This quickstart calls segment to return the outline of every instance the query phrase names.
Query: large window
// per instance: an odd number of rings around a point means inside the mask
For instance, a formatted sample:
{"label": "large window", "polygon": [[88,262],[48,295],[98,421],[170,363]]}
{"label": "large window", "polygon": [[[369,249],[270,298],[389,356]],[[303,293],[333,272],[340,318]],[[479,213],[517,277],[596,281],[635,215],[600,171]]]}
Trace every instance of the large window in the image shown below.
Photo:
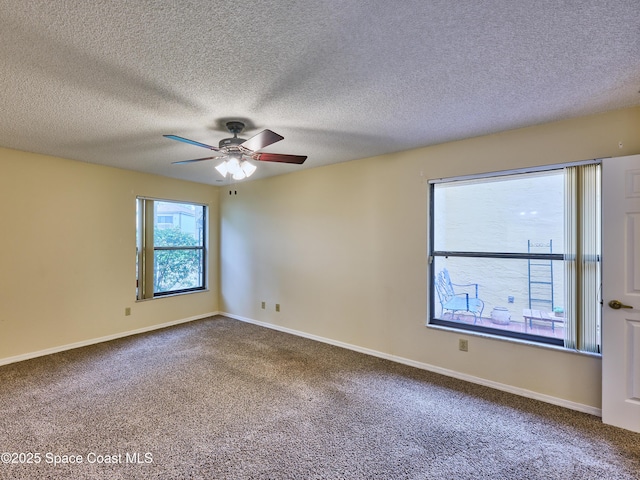
{"label": "large window", "polygon": [[447,179],[430,182],[430,324],[556,345],[591,352],[600,352],[600,164],[590,163],[553,168],[538,171],[502,173],[473,178]]}
{"label": "large window", "polygon": [[165,200],[137,198],[137,299],[143,299],[206,289],[206,237],[206,206]]}

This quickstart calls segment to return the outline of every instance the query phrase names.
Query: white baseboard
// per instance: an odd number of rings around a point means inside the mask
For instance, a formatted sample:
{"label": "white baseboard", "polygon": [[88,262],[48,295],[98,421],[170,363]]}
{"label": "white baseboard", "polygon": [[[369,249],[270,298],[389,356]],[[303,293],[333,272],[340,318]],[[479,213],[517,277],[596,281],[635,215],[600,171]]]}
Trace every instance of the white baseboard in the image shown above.
{"label": "white baseboard", "polygon": [[574,402],[514,386],[493,381],[425,363],[346,343],[296,330],[228,313],[222,312],[220,314],[234,319],[306,338],[392,361],[398,363],[429,371],[447,376],[514,394],[524,397],[541,401],[573,410],[601,417],[602,413],[601,409],[591,406]]}
{"label": "white baseboard", "polygon": [[212,316],[218,315],[219,311],[195,316],[141,328],[97,338],[51,348],[10,357],[0,358],[0,366],[18,362],[78,348],[96,344],[151,331],[189,322]]}

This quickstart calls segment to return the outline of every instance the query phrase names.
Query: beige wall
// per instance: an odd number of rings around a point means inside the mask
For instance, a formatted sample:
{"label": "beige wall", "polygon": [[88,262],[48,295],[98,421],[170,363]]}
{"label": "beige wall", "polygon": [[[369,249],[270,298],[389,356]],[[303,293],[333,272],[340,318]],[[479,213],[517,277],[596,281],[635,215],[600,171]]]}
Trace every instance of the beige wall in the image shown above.
{"label": "beige wall", "polygon": [[[218,190],[213,187],[57,158],[0,148],[0,203],[2,212],[0,242],[0,360],[114,335],[207,314],[218,311]],[[206,203],[210,206],[210,291],[135,303],[135,199],[137,195]],[[124,316],[125,307],[131,307],[131,316]]]}
{"label": "beige wall", "polygon": [[[640,107],[513,131],[325,167],[234,185],[237,195],[228,195],[228,188],[221,193],[221,311],[417,362],[591,407],[600,409],[601,363],[599,358],[425,327],[427,303],[426,291],[427,179],[612,156],[640,153]],[[470,338],[468,354],[457,350],[458,338]],[[275,313],[274,304],[281,303],[281,312]],[[260,309],[260,301],[268,302],[265,310]]]}

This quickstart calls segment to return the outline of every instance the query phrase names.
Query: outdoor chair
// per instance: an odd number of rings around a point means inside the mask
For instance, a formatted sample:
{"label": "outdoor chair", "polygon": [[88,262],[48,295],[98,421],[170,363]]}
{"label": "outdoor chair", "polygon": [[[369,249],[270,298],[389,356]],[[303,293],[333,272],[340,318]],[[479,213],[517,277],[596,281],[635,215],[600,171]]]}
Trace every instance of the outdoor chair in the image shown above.
{"label": "outdoor chair", "polygon": [[484,309],[484,302],[478,298],[478,283],[464,284],[456,284],[452,283],[447,269],[444,269],[437,274],[435,286],[441,306],[441,317],[444,318],[445,312],[450,311],[452,320],[456,312],[466,312],[471,313],[474,317],[474,324],[476,324]]}

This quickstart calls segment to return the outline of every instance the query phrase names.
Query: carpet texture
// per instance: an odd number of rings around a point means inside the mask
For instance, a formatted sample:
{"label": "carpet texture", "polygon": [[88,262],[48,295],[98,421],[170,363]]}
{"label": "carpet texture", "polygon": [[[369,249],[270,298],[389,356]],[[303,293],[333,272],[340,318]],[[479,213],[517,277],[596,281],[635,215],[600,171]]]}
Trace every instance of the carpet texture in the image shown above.
{"label": "carpet texture", "polygon": [[603,425],[599,418],[416,369],[325,344],[222,317],[215,317],[144,334],[0,367],[0,449],[4,463],[13,451],[12,462],[0,464],[0,478],[113,479],[542,479],[640,479],[640,435]]}

